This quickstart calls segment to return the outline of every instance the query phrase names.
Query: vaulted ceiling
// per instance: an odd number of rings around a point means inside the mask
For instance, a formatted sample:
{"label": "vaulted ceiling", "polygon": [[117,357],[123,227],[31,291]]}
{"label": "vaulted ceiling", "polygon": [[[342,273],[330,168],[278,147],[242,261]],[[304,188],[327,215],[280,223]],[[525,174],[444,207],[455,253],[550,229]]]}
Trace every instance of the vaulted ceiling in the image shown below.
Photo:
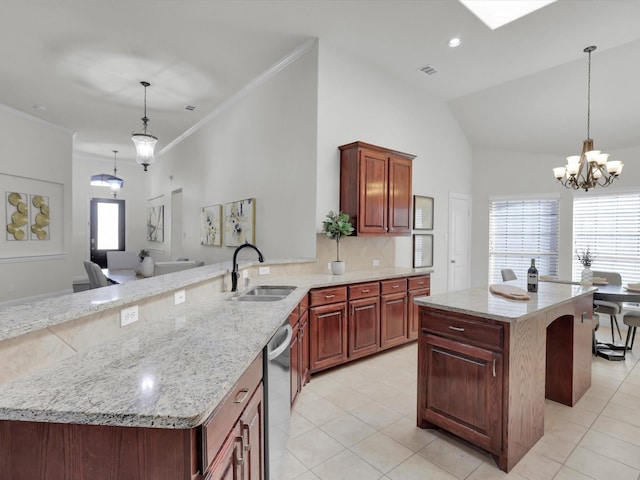
{"label": "vaulted ceiling", "polygon": [[[148,112],[152,132],[159,137],[159,151],[252,80],[309,39],[317,38],[395,76],[400,84],[410,85],[448,102],[473,147],[567,154],[577,153],[586,134],[587,55],[582,50],[589,45],[599,46],[592,56],[591,137],[606,151],[640,145],[640,99],[636,82],[640,75],[640,0],[561,0],[493,31],[455,0],[196,0],[63,1],[2,0],[0,14],[0,102],[76,132],[75,147],[81,156],[111,158],[113,148],[121,151],[120,159],[134,159],[135,153],[129,134],[140,128],[143,105],[142,79],[152,84],[148,91]],[[446,45],[451,36],[461,36],[463,44],[454,50]],[[438,73],[428,76],[418,70],[429,63]],[[193,112],[184,108],[189,105],[197,107]]]}

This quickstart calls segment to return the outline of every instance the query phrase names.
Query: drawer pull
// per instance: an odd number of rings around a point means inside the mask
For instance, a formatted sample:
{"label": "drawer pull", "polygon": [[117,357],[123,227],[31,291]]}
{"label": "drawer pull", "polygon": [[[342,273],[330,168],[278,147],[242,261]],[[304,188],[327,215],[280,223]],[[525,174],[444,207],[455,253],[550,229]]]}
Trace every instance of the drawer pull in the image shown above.
{"label": "drawer pull", "polygon": [[242,466],[244,463],[244,458],[245,446],[244,437],[242,436],[236,436],[235,440],[240,442],[241,443],[241,447],[240,449],[236,451],[236,456],[234,462],[236,466]]}
{"label": "drawer pull", "polygon": [[493,362],[493,377],[496,377],[496,360],[494,357]]}
{"label": "drawer pull", "polygon": [[239,391],[234,400],[234,403],[238,404],[243,403],[246,399],[250,391],[246,388],[244,388]]}
{"label": "drawer pull", "polygon": [[335,297],[335,295],[325,295],[325,299],[331,299]]}
{"label": "drawer pull", "polygon": [[400,285],[396,285],[398,284],[394,285],[391,287],[395,289],[400,288]]}
{"label": "drawer pull", "polygon": [[451,326],[450,324],[449,329],[460,332],[464,332],[465,330],[465,329],[461,327]]}
{"label": "drawer pull", "polygon": [[[250,428],[248,424],[243,424],[242,429],[243,427],[243,436],[242,434],[243,442],[243,448],[245,452],[246,452],[250,451],[250,447],[251,447],[249,440],[250,436]],[[245,444],[244,440],[245,432],[248,438]]]}
{"label": "drawer pull", "polygon": [[370,289],[365,289],[361,290],[361,293],[369,293],[370,291]]}

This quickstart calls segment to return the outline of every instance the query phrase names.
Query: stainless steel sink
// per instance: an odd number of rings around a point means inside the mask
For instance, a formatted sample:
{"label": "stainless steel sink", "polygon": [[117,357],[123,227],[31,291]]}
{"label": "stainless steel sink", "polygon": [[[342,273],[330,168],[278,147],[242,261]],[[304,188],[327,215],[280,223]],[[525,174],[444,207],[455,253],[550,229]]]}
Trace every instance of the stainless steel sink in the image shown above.
{"label": "stainless steel sink", "polygon": [[293,286],[269,286],[257,286],[239,295],[231,297],[231,300],[237,301],[256,302],[272,302],[285,299],[289,294],[297,288]]}

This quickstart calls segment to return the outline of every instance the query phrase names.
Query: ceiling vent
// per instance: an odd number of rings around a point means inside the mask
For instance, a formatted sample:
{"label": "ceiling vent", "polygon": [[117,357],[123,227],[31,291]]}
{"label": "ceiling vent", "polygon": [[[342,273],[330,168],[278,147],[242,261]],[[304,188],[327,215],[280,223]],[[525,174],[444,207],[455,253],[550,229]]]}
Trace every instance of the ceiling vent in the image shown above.
{"label": "ceiling vent", "polygon": [[197,108],[196,107],[191,105],[187,105],[186,107],[185,105],[185,109],[189,111],[193,111]]}
{"label": "ceiling vent", "polygon": [[432,66],[430,65],[426,65],[422,67],[419,70],[429,76],[430,76],[435,74],[439,72]]}

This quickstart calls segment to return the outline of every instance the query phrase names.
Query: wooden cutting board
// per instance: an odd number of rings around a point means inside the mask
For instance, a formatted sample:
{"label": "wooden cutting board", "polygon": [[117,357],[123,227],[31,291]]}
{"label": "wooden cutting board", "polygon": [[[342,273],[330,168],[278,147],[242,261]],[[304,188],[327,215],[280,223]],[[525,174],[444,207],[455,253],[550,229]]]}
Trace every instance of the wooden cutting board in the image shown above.
{"label": "wooden cutting board", "polygon": [[524,290],[518,287],[510,285],[498,284],[492,284],[489,288],[491,293],[502,296],[506,298],[525,301],[530,299],[529,294]]}

